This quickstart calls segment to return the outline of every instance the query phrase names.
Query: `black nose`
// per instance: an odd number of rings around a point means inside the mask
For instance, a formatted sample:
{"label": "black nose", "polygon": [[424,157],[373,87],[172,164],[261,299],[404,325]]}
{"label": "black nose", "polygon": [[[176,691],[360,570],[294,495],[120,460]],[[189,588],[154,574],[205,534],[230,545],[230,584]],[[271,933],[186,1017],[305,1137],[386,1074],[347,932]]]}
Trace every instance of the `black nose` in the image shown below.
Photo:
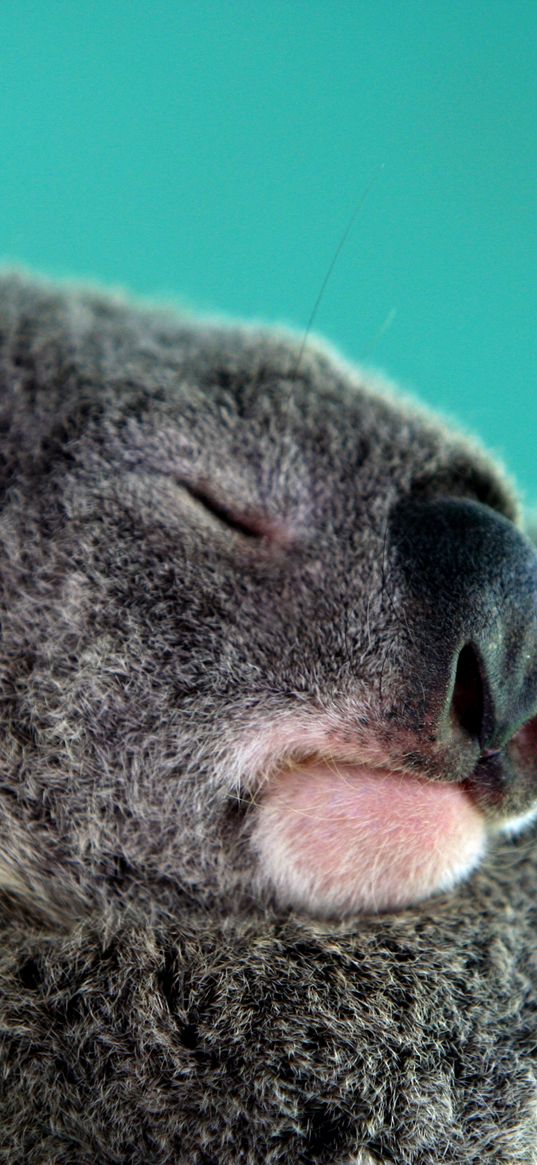
{"label": "black nose", "polygon": [[404,686],[407,706],[414,726],[425,725],[432,744],[473,741],[481,757],[494,754],[509,742],[520,727],[537,713],[537,554],[528,540],[504,517],[478,502],[446,498],[432,501],[405,500],[396,506],[391,517],[391,542],[395,557],[399,599],[399,626],[407,681]]}

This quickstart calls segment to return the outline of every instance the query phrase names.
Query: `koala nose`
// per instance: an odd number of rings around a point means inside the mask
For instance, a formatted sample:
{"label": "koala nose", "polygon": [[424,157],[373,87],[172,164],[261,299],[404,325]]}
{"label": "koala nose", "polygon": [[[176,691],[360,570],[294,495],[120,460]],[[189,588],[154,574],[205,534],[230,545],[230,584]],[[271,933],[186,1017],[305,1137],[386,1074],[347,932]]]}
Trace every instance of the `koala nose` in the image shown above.
{"label": "koala nose", "polygon": [[412,660],[412,680],[407,686],[409,723],[425,725],[435,744],[473,741],[481,757],[493,756],[511,740],[519,728],[537,713],[537,554],[527,538],[509,520],[482,504],[468,500],[446,498],[426,501],[403,500],[391,512],[391,544],[395,554],[401,601],[401,632]]}

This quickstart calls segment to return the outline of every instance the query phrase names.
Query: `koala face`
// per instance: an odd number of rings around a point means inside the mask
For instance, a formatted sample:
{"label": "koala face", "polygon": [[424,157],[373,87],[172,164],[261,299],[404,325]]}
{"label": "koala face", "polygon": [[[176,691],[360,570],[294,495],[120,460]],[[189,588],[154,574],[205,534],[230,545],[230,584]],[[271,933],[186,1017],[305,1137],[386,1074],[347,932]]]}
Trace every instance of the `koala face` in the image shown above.
{"label": "koala face", "polygon": [[494,834],[519,828],[534,815],[537,794],[537,564],[533,549],[517,527],[517,508],[506,482],[480,450],[372,377],[345,365],[326,348],[267,330],[188,322],[87,291],[61,291],[16,275],[0,280],[0,313],[4,334],[0,370],[3,504],[1,520],[2,574],[0,865],[2,882],[51,911],[75,914],[94,901],[145,901],[156,913],[186,901],[222,907],[270,903],[324,917],[399,908],[449,888],[475,868]]}

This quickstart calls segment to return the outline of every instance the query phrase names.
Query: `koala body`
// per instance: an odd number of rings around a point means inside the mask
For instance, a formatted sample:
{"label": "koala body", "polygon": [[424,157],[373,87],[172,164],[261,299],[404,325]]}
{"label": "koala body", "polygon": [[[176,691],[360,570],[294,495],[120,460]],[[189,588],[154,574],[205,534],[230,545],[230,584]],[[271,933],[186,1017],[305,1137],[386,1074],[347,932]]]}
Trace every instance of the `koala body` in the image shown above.
{"label": "koala body", "polygon": [[305,347],[282,332],[187,320],[95,291],[57,288],[16,273],[0,279],[1,554],[2,570],[0,873],[4,904],[0,1020],[5,1037],[4,1159],[10,1162],[145,1162],[204,1165],[526,1162],[537,1161],[537,1126],[534,1064],[536,983],[532,939],[535,875],[531,825],[537,799],[537,567],[511,487],[479,448],[316,342]]}

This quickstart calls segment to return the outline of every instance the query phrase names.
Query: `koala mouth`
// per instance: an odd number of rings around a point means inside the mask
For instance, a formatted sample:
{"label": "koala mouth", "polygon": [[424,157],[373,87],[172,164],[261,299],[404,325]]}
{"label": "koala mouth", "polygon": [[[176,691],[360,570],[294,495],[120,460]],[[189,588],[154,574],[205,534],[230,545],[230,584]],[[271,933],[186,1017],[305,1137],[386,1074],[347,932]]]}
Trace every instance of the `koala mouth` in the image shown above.
{"label": "koala mouth", "polygon": [[258,855],[260,878],[271,886],[279,904],[302,909],[320,917],[339,917],[358,912],[372,913],[411,906],[437,892],[450,889],[476,867],[487,849],[487,831],[485,816],[462,783],[438,783],[414,775],[321,757],[278,772],[269,781],[257,811],[251,842]]}
{"label": "koala mouth", "polygon": [[[367,752],[344,742],[334,725],[317,723],[308,738],[299,730],[284,740],[280,733],[271,738],[270,769],[253,818],[251,840],[258,857],[259,878],[270,886],[280,905],[302,909],[320,917],[338,917],[361,912],[372,913],[409,907],[437,893],[451,890],[478,866],[494,833],[515,833],[537,814],[537,715],[511,718],[502,711],[501,698],[495,703],[478,651],[470,643],[462,648],[436,724],[435,745],[427,751],[414,751],[418,734],[415,729],[397,741],[392,722],[377,730]],[[300,748],[300,739],[311,751],[287,753],[290,762],[285,763],[285,745]]]}
{"label": "koala mouth", "polygon": [[466,782],[470,794],[490,817],[499,816],[504,824],[508,820],[511,829],[518,816],[523,821],[527,816],[527,810],[537,798],[537,715],[520,717],[519,726],[508,728],[495,706],[486,671],[473,645],[468,644],[460,652],[453,691],[450,700],[450,712],[453,731],[460,731],[479,753],[472,771]]}
{"label": "koala mouth", "polygon": [[518,772],[522,771],[530,773],[533,780],[534,787],[537,791],[537,714],[521,726],[511,739],[508,745],[508,751],[513,755],[515,766]]}
{"label": "koala mouth", "polygon": [[484,749],[478,759],[472,774],[465,783],[471,795],[483,809],[498,812],[500,827],[514,832],[528,820],[532,820],[536,810],[532,808],[537,796],[537,716],[534,716],[519,728],[502,747]]}
{"label": "koala mouth", "polygon": [[260,881],[269,885],[279,904],[325,918],[398,910],[412,906],[434,895],[451,890],[475,870],[486,853],[490,836],[499,832],[516,832],[535,815],[537,736],[537,716],[524,723],[502,749],[483,749],[470,777],[456,781],[432,780],[420,772],[396,771],[375,763],[361,763],[320,752],[273,771],[261,795],[250,840],[257,854]]}

